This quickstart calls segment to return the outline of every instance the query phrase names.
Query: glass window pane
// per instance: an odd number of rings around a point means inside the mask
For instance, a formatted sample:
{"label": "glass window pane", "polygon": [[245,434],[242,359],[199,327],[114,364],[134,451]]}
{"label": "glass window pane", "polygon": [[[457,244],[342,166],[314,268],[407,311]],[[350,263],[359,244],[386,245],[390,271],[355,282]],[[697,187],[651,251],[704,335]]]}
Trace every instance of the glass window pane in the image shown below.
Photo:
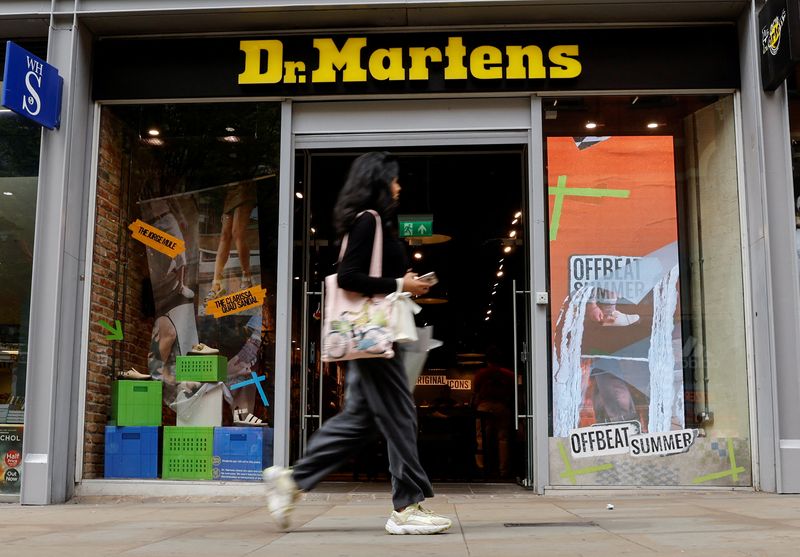
{"label": "glass window pane", "polygon": [[545,102],[552,312],[550,482],[555,485],[749,485],[751,481],[741,250],[734,121],[732,97],[639,97],[551,99]]}
{"label": "glass window pane", "polygon": [[[166,426],[262,425],[256,452],[264,458],[243,471],[223,463],[213,471],[217,479],[259,480],[262,467],[272,461],[272,406],[274,386],[274,351],[280,111],[278,103],[107,106],[102,112],[92,285],[87,396],[85,478],[104,476],[104,426],[160,425],[133,412],[123,386],[112,383],[115,379],[162,382],[162,396],[156,415]],[[172,470],[167,476],[180,479],[211,479],[210,459],[198,470]],[[106,463],[105,474],[118,477],[145,472],[118,469]],[[118,321],[123,339],[113,338]]]}
{"label": "glass window pane", "polygon": [[[4,301],[0,305],[0,424],[22,424],[24,411],[33,251],[41,131],[40,127],[6,109],[0,109],[0,299]],[[0,452],[4,455],[7,450],[21,450],[21,442],[18,448],[8,447]],[[14,492],[18,492],[19,486],[7,486]],[[0,479],[0,494],[4,489],[4,482]]]}

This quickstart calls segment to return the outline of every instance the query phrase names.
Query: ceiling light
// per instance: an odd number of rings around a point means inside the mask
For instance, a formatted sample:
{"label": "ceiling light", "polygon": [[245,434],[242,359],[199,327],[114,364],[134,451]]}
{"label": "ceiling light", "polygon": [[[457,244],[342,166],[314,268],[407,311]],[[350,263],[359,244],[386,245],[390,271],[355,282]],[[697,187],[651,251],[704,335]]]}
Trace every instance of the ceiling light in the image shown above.
{"label": "ceiling light", "polygon": [[421,252],[415,252],[414,254],[414,258],[418,260],[422,259],[423,256]]}
{"label": "ceiling light", "polygon": [[496,275],[498,276],[496,277],[501,277],[505,274],[504,273],[501,269],[500,271],[498,271]]}
{"label": "ceiling light", "polygon": [[231,143],[240,143],[242,139],[238,136],[234,135],[227,135],[229,136],[224,136],[219,138],[221,141]]}
{"label": "ceiling light", "polygon": [[503,253],[509,253],[513,250],[512,249],[510,246],[506,246],[503,251],[505,252]]}
{"label": "ceiling light", "polygon": [[301,199],[304,197],[302,192],[296,192],[295,194],[296,198]]}
{"label": "ceiling light", "polygon": [[598,124],[594,122],[587,122],[585,125],[586,129],[596,129],[598,126]]}
{"label": "ceiling light", "polygon": [[489,321],[490,319],[491,318],[487,316],[485,319],[485,321]]}
{"label": "ceiling light", "polygon": [[519,218],[522,216],[522,212],[518,212],[513,216],[518,219]]}
{"label": "ceiling light", "polygon": [[517,232],[514,230],[512,230],[509,235],[512,238],[516,237]]}
{"label": "ceiling light", "polygon": [[659,124],[655,122],[651,122],[647,124],[647,128],[651,129],[655,129],[659,127]]}
{"label": "ceiling light", "polygon": [[4,190],[3,195],[8,196],[13,196],[13,193],[9,191],[5,191]]}
{"label": "ceiling light", "polygon": [[516,218],[512,221],[512,225],[516,225],[518,221],[518,218]]}
{"label": "ceiling light", "polygon": [[503,269],[503,265],[501,264],[500,263],[499,269],[501,270]]}
{"label": "ceiling light", "polygon": [[156,137],[160,135],[160,131],[158,129],[152,128],[154,129],[149,129],[147,133],[152,137]]}
{"label": "ceiling light", "polygon": [[161,139],[156,137],[147,137],[149,138],[144,138],[140,141],[145,144],[153,146],[163,146],[165,141]]}
{"label": "ceiling light", "polygon": [[490,309],[488,310],[487,311],[487,315],[490,315],[492,312],[492,310]]}
{"label": "ceiling light", "polygon": [[4,350],[1,352],[7,354],[12,355],[19,355],[19,350],[15,350],[11,349],[12,350]]}
{"label": "ceiling light", "polygon": [[315,228],[312,227],[310,230],[312,234],[315,234],[316,232]]}
{"label": "ceiling light", "polygon": [[235,130],[235,128],[231,127],[226,127],[225,130],[226,132],[233,133]]}

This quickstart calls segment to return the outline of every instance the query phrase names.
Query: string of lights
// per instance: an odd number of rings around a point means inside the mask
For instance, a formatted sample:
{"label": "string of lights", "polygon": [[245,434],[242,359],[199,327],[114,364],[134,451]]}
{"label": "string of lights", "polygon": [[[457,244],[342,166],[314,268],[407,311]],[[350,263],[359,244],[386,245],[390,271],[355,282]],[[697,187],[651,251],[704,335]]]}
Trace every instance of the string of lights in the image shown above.
{"label": "string of lights", "polygon": [[509,233],[508,238],[511,242],[501,241],[502,248],[498,263],[497,271],[495,273],[496,280],[493,285],[484,321],[490,321],[492,317],[494,308],[494,303],[500,284],[506,273],[504,269],[505,263],[505,257],[513,253],[518,233],[517,226],[521,224],[522,216],[522,212],[519,211],[514,214],[513,220],[511,222],[512,228]]}

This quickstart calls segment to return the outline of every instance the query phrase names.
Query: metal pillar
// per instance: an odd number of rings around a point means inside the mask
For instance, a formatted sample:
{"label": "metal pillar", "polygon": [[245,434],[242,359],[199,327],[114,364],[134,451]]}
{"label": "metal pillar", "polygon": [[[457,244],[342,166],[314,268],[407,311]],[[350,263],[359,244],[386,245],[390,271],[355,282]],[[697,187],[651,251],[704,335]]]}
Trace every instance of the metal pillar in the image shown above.
{"label": "metal pillar", "polygon": [[64,80],[61,129],[44,131],[41,144],[34,247],[28,357],[21,499],[22,504],[47,504],[67,501],[73,494],[77,423],[79,361],[83,299],[82,277],[87,216],[88,175],[86,159],[92,114],[89,98],[91,36],[78,25],[76,15],[51,17],[48,44],[48,62],[57,67]]}

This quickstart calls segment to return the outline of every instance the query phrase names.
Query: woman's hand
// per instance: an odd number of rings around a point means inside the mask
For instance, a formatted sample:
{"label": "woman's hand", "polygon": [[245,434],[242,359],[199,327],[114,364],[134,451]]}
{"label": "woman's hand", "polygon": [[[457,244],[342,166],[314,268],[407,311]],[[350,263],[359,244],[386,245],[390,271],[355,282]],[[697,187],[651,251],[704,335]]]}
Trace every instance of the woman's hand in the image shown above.
{"label": "woman's hand", "polygon": [[403,278],[403,291],[409,292],[413,295],[417,296],[425,294],[429,291],[430,285],[426,282],[418,279],[416,273],[409,271]]}

